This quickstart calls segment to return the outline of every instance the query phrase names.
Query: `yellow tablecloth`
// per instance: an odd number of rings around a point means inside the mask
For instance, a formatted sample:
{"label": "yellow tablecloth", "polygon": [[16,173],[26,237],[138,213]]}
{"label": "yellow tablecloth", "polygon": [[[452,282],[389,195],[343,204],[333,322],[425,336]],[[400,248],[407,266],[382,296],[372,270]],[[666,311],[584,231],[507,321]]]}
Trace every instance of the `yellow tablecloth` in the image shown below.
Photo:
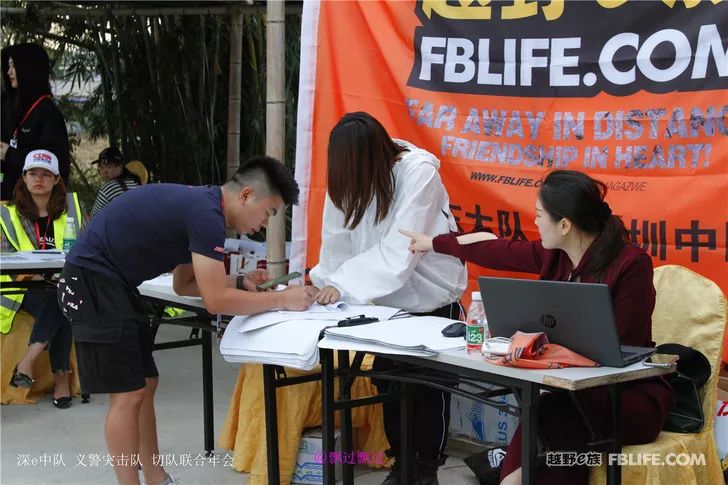
{"label": "yellow tablecloth", "polygon": [[[267,484],[267,468],[262,365],[243,364],[240,370],[227,415],[218,443],[219,447],[233,450],[232,466],[235,470],[250,473],[248,485],[258,485]],[[304,429],[318,426],[322,423],[321,406],[321,381],[316,381],[277,389],[277,405],[280,477],[282,484],[289,484],[293,474],[301,436]],[[352,417],[354,429],[354,445],[356,450],[372,453],[381,453],[389,447],[384,431],[382,417],[382,404],[353,408]],[[362,397],[377,395],[376,389],[368,378],[357,378],[352,387],[352,397]],[[286,368],[288,377],[304,375],[304,372]],[[371,356],[366,357],[363,368],[371,367]],[[339,416],[337,411],[337,426]]]}
{"label": "yellow tablecloth", "polygon": [[[15,388],[9,385],[14,368],[27,352],[28,348],[28,343],[34,322],[34,317],[22,310],[16,314],[11,330],[6,334],[0,334],[0,400],[2,404],[34,404],[45,394],[53,391],[53,380],[49,358],[47,352],[42,353],[36,361],[33,370],[33,375],[35,379],[35,383],[31,389]],[[75,350],[72,346],[70,363],[71,371],[71,391],[74,396],[80,395],[80,387],[75,354]]]}

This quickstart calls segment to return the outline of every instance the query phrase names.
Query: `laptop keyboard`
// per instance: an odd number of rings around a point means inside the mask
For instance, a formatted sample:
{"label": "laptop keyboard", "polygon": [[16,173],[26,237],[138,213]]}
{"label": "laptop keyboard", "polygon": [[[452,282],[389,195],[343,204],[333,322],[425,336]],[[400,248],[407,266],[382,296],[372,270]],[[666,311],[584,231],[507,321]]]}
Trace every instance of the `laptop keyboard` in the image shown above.
{"label": "laptop keyboard", "polygon": [[636,355],[636,352],[633,352],[621,351],[621,355],[623,359]]}

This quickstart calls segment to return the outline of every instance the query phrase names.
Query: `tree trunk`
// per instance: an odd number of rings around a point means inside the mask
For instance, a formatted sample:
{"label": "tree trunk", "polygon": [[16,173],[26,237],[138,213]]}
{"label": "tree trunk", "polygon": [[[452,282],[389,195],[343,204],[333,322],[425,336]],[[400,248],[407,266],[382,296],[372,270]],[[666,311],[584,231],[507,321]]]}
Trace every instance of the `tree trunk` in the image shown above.
{"label": "tree trunk", "polygon": [[[284,2],[267,2],[266,33],[267,44],[266,55],[266,71],[267,75],[266,92],[266,153],[270,156],[282,161],[285,156],[285,9]],[[272,277],[282,276],[286,270],[285,243],[286,238],[285,229],[285,211],[281,211],[270,219],[267,228],[267,269]]]}
{"label": "tree trunk", "polygon": [[208,77],[209,69],[209,62],[207,49],[206,30],[206,20],[204,16],[200,16],[199,20],[200,36],[200,63],[199,67],[200,71],[200,76],[197,85],[198,88],[197,93],[197,110],[200,120],[205,120],[205,87],[209,81]]}

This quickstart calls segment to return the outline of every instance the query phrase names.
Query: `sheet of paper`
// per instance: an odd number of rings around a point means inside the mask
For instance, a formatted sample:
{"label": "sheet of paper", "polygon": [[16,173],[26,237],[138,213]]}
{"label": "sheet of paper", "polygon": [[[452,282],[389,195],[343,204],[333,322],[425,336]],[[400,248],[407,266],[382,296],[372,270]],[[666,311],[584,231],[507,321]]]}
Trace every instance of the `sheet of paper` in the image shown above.
{"label": "sheet of paper", "polygon": [[331,327],[326,329],[326,335],[331,335],[341,339],[346,339],[374,343],[401,349],[425,349],[436,352],[464,348],[465,340],[461,338],[451,338],[443,336],[441,332],[445,327],[457,321],[441,317],[423,316],[398,319],[351,327]]}
{"label": "sheet of paper", "polygon": [[293,319],[306,320],[326,320],[332,322],[328,325],[335,325],[338,321],[352,316],[356,316],[364,314],[368,317],[375,317],[385,321],[401,311],[397,308],[374,305],[359,305],[347,304],[346,309],[337,311],[323,310],[317,308],[323,306],[314,304],[308,311],[294,312],[289,312],[273,311],[245,317],[239,328],[239,333],[245,333]]}
{"label": "sheet of paper", "polygon": [[155,285],[153,286],[158,286],[173,287],[173,277],[172,273],[165,273],[150,280],[144,282],[144,284]]}
{"label": "sheet of paper", "polygon": [[348,310],[349,304],[345,302],[337,302],[332,304],[322,305],[315,302],[308,310],[302,311],[297,311],[277,310],[277,313],[281,315],[294,317],[299,317],[302,315],[321,314],[328,315],[344,312]]}

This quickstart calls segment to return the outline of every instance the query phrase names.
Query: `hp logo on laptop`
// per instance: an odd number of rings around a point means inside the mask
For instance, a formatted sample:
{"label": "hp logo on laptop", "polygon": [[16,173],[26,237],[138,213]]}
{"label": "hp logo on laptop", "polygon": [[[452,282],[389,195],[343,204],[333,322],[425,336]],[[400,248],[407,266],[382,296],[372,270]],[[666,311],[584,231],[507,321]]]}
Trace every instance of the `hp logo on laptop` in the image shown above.
{"label": "hp logo on laptop", "polygon": [[541,315],[541,324],[550,329],[554,328],[556,325],[556,318],[552,315],[548,314],[545,314]]}

